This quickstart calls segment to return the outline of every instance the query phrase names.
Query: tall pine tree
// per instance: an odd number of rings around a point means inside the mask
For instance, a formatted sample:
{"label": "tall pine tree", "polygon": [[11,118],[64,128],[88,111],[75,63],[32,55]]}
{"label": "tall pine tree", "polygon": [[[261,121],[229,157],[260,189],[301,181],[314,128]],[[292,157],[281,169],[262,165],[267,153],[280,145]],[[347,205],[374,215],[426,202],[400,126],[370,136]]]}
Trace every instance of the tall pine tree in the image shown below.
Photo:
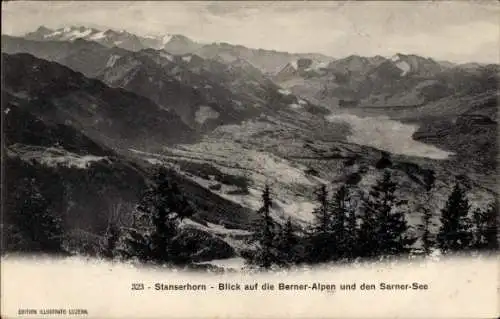
{"label": "tall pine tree", "polygon": [[175,242],[177,236],[179,232],[179,223],[183,218],[191,216],[194,212],[188,200],[183,196],[178,187],[171,179],[172,174],[164,167],[159,167],[153,178],[153,182],[145,191],[136,208],[133,227],[127,231],[126,246],[126,254],[130,257],[136,257],[142,261],[148,261],[162,264],[166,263],[175,264],[183,264],[188,262],[185,255],[179,250],[180,245]]}
{"label": "tall pine tree", "polygon": [[313,210],[314,219],[312,227],[309,234],[309,249],[308,258],[310,262],[325,262],[331,259],[335,249],[332,228],[332,213],[328,193],[325,185],[322,185],[316,194],[319,206]]}
{"label": "tall pine tree", "polygon": [[300,261],[299,242],[299,238],[295,233],[293,225],[290,217],[289,217],[282,228],[278,238],[278,247],[280,254],[279,260],[282,265],[287,266],[295,264]]}
{"label": "tall pine tree", "polygon": [[492,203],[488,206],[486,213],[487,218],[486,219],[485,239],[486,239],[486,249],[491,251],[495,251],[499,249],[498,226],[499,211],[498,202],[498,198],[495,198]]}
{"label": "tall pine tree", "polygon": [[346,206],[347,214],[346,218],[345,233],[345,241],[346,245],[344,248],[344,253],[345,257],[351,260],[358,257],[359,248],[358,227],[358,219],[356,213],[356,209],[351,199],[350,193],[348,193],[349,199]]}
{"label": "tall pine tree", "polygon": [[38,185],[34,178],[24,178],[15,185],[15,190],[10,193],[15,195],[7,201],[7,207],[10,211],[13,237],[18,241],[5,248],[13,250],[32,252],[39,252],[57,254],[63,252],[63,231],[61,219],[54,214],[50,204],[42,194]]}
{"label": "tall pine tree", "polygon": [[103,252],[104,257],[106,258],[113,259],[115,256],[117,250],[117,246],[120,238],[120,230],[118,226],[114,223],[111,223],[108,227],[106,233],[106,240]]}
{"label": "tall pine tree", "polygon": [[[349,191],[347,185],[342,185],[334,195],[330,208],[331,210],[331,218],[332,246],[335,248],[331,257],[335,259],[347,258],[351,256],[353,250],[355,250],[355,238],[352,238],[352,229],[353,218],[355,218],[353,210],[350,206]],[[351,225],[347,224],[350,220]]]}
{"label": "tall pine tree", "polygon": [[409,228],[406,221],[404,213],[399,210],[400,202],[395,196],[396,184],[392,181],[390,172],[386,170],[382,178],[373,186],[364,202],[364,213],[361,219],[360,236],[361,253],[363,257],[385,256],[402,254],[409,251],[409,247],[415,240],[407,236],[406,233]]}
{"label": "tall pine tree", "polygon": [[262,194],[262,206],[258,212],[259,217],[255,232],[251,241],[257,245],[257,249],[255,253],[250,256],[250,263],[264,269],[269,269],[275,265],[280,264],[279,255],[279,251],[277,247],[277,226],[270,214],[272,205],[271,195],[269,185],[266,185]]}
{"label": "tall pine tree", "polygon": [[477,208],[473,211],[471,220],[472,244],[472,248],[478,250],[483,250],[486,246],[486,240],[485,236],[486,232],[486,219],[487,221],[486,213],[479,208]]}
{"label": "tall pine tree", "polygon": [[440,216],[441,226],[437,238],[438,247],[440,248],[443,253],[460,251],[469,248],[472,240],[471,225],[468,217],[470,206],[468,200],[464,191],[460,185],[456,183],[444,207],[441,211],[441,218]]}
{"label": "tall pine tree", "polygon": [[422,233],[421,235],[422,245],[422,249],[425,255],[429,255],[432,251],[433,246],[434,248],[435,242],[431,230],[431,226],[433,225],[432,220],[432,213],[429,208],[424,206],[422,209],[422,224],[418,226]]}
{"label": "tall pine tree", "polygon": [[485,211],[478,209],[474,211],[472,216],[473,232],[473,248],[479,250],[485,250],[494,251],[498,249],[498,221],[497,223],[498,215],[497,200],[495,200],[489,204]]}
{"label": "tall pine tree", "polygon": [[435,244],[435,240],[433,235],[431,231],[431,227],[435,225],[432,222],[432,212],[430,207],[429,207],[432,195],[432,190],[434,186],[435,180],[435,176],[433,170],[427,175],[425,175],[425,180],[424,180],[426,192],[425,195],[425,203],[423,203],[421,208],[422,216],[422,223],[417,227],[421,232],[422,247],[423,251],[426,255],[430,254]]}

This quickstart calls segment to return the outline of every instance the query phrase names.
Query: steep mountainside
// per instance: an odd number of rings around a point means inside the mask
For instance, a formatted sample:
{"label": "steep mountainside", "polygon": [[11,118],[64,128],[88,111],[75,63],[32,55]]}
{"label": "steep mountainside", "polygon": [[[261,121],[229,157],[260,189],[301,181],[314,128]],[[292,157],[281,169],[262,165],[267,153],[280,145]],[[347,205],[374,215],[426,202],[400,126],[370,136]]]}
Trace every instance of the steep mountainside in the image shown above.
{"label": "steep mountainside", "polygon": [[498,103],[500,97],[495,89],[479,94],[469,94],[465,96],[452,96],[424,106],[420,108],[422,117],[411,118],[407,120],[417,121],[420,125],[413,138],[457,153],[457,166],[471,168],[476,172],[480,172],[484,174],[495,174],[498,166]]}
{"label": "steep mountainside", "polygon": [[115,47],[109,48],[98,43],[81,39],[76,39],[73,41],[49,41],[29,40],[22,38],[2,35],[2,52],[10,54],[21,53],[28,53],[42,59],[54,61],[67,66],[74,70],[82,73],[88,77],[95,77],[102,72],[103,69],[110,65],[118,58],[130,52],[127,50]]}
{"label": "steep mountainside", "polygon": [[174,112],[189,126],[194,130],[207,131],[224,124],[238,123],[244,120],[267,114],[283,113],[294,122],[301,119],[293,114],[308,113],[306,116],[325,113],[326,111],[282,89],[263,74],[246,60],[240,59],[227,63],[219,59],[205,59],[193,54],[173,55],[163,50],[149,49],[133,52],[117,48],[109,48],[96,43],[80,39],[71,42],[55,41],[35,41],[3,36],[2,49],[9,53],[25,52],[63,64],[90,77],[96,77],[112,87],[120,87],[148,98],[164,109]]}
{"label": "steep mountainside", "polygon": [[188,125],[195,130],[208,131],[220,125],[240,122],[246,119],[256,117],[263,113],[272,113],[283,109],[286,113],[309,112],[326,112],[308,102],[279,87],[246,60],[238,59],[227,64],[219,58],[215,60],[202,58],[194,54],[174,55],[162,50],[147,49],[136,52],[132,52],[117,48],[108,48],[99,44],[80,39],[71,42],[55,41],[35,41],[3,36],[2,49],[8,53],[25,52],[63,64],[90,77],[97,77],[112,87],[121,87],[150,99],[163,108],[175,112]]}
{"label": "steep mountainside", "polygon": [[275,84],[250,65],[237,61],[230,64],[226,64],[213,60],[204,59],[196,55],[189,54],[180,56],[174,56],[162,51],[144,50],[121,58],[103,72],[99,77],[109,85],[122,87],[150,98],[163,107],[174,110],[192,127],[208,130],[224,124],[240,123],[244,120],[267,114],[273,114],[280,111],[294,113],[296,109],[307,111],[315,108],[313,105],[281,89]]}
{"label": "steep mountainside", "polygon": [[120,58],[101,73],[98,77],[111,86],[123,88],[149,98],[165,109],[174,111],[182,118],[185,123],[194,128],[204,130],[211,129],[219,125],[243,120],[244,118],[257,115],[259,111],[251,105],[243,107],[236,102],[237,98],[232,92],[215,80],[216,74],[211,78],[207,78],[192,70],[201,69],[203,61],[196,61],[202,58],[189,56],[175,58],[167,53],[163,52],[142,52],[132,53]]}
{"label": "steep mountainside", "polygon": [[107,145],[116,146],[133,145],[149,148],[158,147],[167,143],[187,141],[195,136],[190,128],[185,125],[177,115],[160,108],[150,100],[122,89],[116,89],[110,88],[98,80],[86,78],[81,74],[59,64],[39,59],[27,54],[18,54],[12,55],[2,54],[3,69],[2,76],[5,91],[10,94],[22,100],[22,107],[30,110],[39,117],[49,118],[58,123],[66,124],[84,132],[89,136]]}
{"label": "steep mountainside", "polygon": [[[2,229],[4,235],[9,233],[12,215],[24,198],[19,198],[19,188],[26,184],[36,187],[50,204],[50,210],[62,219],[69,250],[90,253],[102,245],[110,222],[124,226],[130,225],[134,208],[149,179],[149,169],[153,164],[142,156],[136,156],[127,149],[157,150],[173,139],[177,142],[182,141],[182,134],[189,131],[175,116],[167,115],[150,101],[123,90],[110,88],[96,80],[91,80],[58,64],[38,59],[26,54],[2,55],[3,70],[2,79],[3,144],[5,183],[2,191],[7,199]],[[195,211],[181,236],[191,245],[198,247],[193,258],[197,260],[207,260],[234,256],[234,248],[225,241],[232,243],[233,235],[239,240],[248,233],[244,231],[255,217],[255,213],[251,210],[211,192],[172,170],[171,177],[188,196]],[[153,148],[155,137],[162,143]],[[233,231],[224,227],[240,229]]]}

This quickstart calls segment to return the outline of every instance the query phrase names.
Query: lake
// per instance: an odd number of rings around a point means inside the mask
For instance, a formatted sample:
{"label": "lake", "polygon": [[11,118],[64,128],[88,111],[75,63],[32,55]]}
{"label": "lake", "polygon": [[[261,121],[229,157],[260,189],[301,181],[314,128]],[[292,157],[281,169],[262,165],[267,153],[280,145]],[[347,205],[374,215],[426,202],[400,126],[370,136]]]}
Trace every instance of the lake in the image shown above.
{"label": "lake", "polygon": [[429,158],[434,159],[446,159],[454,153],[443,150],[434,146],[417,141],[412,138],[413,133],[418,129],[418,125],[406,124],[389,118],[385,116],[367,117],[362,117],[347,113],[338,113],[326,116],[327,120],[333,123],[348,123],[351,127],[351,133],[347,138],[349,142],[373,147],[396,154]]}

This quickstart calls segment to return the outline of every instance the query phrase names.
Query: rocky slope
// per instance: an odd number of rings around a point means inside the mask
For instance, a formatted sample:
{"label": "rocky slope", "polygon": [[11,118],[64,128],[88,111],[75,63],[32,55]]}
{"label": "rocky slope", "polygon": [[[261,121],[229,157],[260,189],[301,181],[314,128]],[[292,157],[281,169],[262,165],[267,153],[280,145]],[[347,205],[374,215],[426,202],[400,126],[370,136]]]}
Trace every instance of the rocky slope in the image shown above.
{"label": "rocky slope", "polygon": [[110,65],[118,58],[128,53],[129,51],[117,47],[109,48],[100,44],[82,39],[76,39],[73,41],[40,41],[2,35],[2,52],[11,54],[20,53],[28,53],[42,59],[53,61],[68,66],[74,70],[82,73],[88,77],[95,77],[103,71],[106,67]]}

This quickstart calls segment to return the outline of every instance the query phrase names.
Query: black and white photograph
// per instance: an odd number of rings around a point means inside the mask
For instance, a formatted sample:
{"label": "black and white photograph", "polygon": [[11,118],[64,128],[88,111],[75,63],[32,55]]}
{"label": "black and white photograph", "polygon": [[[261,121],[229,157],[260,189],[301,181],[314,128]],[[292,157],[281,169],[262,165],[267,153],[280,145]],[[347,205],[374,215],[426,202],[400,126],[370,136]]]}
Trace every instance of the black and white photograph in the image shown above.
{"label": "black and white photograph", "polygon": [[[496,1],[407,1],[270,1],[179,1],[133,2],[111,1],[2,1],[1,76],[2,106],[2,195],[1,242],[2,264],[11,271],[23,268],[16,263],[26,259],[36,270],[37,260],[111,265],[164,272],[239,276],[257,274],[307,273],[317,268],[329,269],[342,279],[341,270],[385,263],[437,263],[449,257],[464,260],[498,260],[498,107],[500,68],[500,7]],[[71,310],[65,304],[26,303],[14,306],[14,316],[34,314],[61,317],[50,309],[61,306],[73,317],[107,317],[102,313]],[[137,290],[163,290],[163,283],[144,287],[132,280],[123,284]],[[413,289],[382,284],[377,289]],[[483,273],[494,284],[499,275]],[[495,300],[499,291],[484,291]],[[311,282],[304,290],[315,290]],[[301,289],[290,281],[291,289]]]}

